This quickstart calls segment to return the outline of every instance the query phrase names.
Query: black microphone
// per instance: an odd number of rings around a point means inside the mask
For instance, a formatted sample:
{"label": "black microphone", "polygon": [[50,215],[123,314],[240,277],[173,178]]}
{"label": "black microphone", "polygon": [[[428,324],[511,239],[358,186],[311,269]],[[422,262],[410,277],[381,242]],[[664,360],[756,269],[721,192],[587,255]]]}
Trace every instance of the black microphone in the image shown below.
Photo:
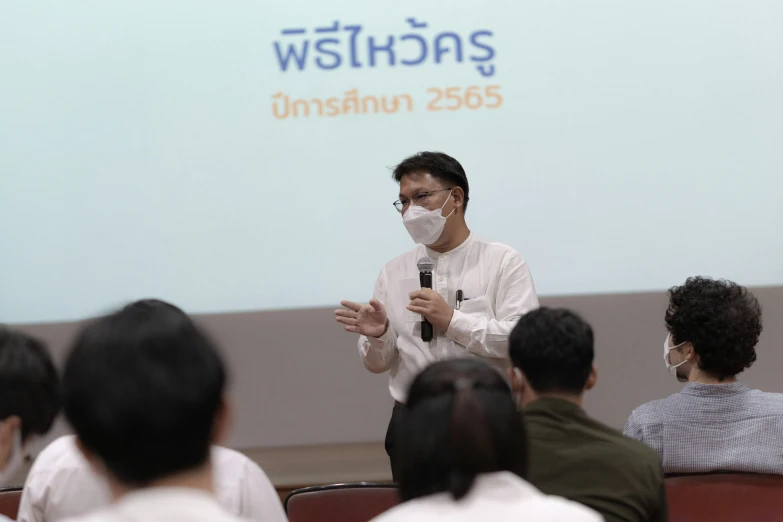
{"label": "black microphone", "polygon": [[[417,265],[420,275],[420,284],[422,288],[427,288],[432,289],[432,271],[434,267],[434,261],[428,257],[423,257],[418,260]],[[421,337],[422,341],[427,342],[431,341],[433,337],[433,326],[425,317],[421,322]]]}

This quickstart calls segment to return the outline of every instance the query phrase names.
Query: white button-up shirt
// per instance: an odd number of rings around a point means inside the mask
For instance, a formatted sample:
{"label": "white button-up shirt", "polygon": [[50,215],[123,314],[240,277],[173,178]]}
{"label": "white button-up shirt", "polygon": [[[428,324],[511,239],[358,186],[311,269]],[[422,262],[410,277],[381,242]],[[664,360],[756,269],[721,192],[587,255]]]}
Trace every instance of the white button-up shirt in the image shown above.
{"label": "white button-up shirt", "polygon": [[[24,487],[17,520],[21,522],[56,522],[66,518],[80,516],[106,506],[111,502],[110,492],[104,481],[94,473],[76,446],[75,435],[57,438],[38,455],[29,473]],[[218,501],[229,514],[260,522],[286,522],[287,518],[276,490],[260,467],[243,454],[227,448],[213,446],[211,453],[215,492]]]}
{"label": "white button-up shirt", "polygon": [[510,472],[497,472],[480,475],[467,495],[459,501],[455,501],[449,493],[441,493],[415,499],[399,505],[371,520],[371,522],[473,522],[482,520],[496,522],[600,522],[604,519],[591,509],[571,501],[558,497],[545,495],[524,480]]}
{"label": "white button-up shirt", "polygon": [[[530,271],[521,255],[508,246],[471,235],[455,249],[441,254],[421,245],[387,263],[379,274],[373,297],[386,306],[389,322],[387,332],[380,338],[359,337],[359,351],[366,368],[375,373],[391,370],[389,382],[390,393],[395,400],[405,403],[409,385],[417,373],[433,361],[469,355],[483,357],[502,369],[508,368],[508,337],[519,318],[539,305]],[[433,287],[455,311],[447,332],[435,332],[432,341],[426,343],[421,340],[421,316],[408,311],[409,293],[420,288],[417,260],[426,256],[434,260]],[[464,299],[458,308],[457,301],[457,290],[462,290]]]}

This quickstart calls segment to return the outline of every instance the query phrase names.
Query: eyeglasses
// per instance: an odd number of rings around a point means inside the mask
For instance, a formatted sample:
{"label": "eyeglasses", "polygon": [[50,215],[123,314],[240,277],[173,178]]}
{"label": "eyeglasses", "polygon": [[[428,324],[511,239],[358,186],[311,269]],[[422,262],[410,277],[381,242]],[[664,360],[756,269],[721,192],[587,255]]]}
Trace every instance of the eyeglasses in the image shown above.
{"label": "eyeglasses", "polygon": [[432,195],[440,192],[453,190],[453,188],[446,188],[427,192],[422,192],[415,195],[409,199],[401,199],[394,202],[393,205],[399,213],[404,213],[404,212],[412,202],[414,206],[425,206],[429,203],[429,199]]}

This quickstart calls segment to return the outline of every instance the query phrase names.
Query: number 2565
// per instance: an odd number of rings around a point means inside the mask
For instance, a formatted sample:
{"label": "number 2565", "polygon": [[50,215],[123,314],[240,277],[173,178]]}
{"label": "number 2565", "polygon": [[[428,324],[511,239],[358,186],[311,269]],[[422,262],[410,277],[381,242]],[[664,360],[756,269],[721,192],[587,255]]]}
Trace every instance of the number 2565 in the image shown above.
{"label": "number 2565", "polygon": [[503,99],[499,92],[501,86],[495,85],[483,87],[475,86],[471,86],[464,89],[460,87],[436,88],[427,89],[427,93],[433,94],[433,98],[428,103],[427,110],[432,111],[438,111],[442,110],[455,111],[464,107],[473,110],[483,108],[493,109],[499,107],[503,104]]}

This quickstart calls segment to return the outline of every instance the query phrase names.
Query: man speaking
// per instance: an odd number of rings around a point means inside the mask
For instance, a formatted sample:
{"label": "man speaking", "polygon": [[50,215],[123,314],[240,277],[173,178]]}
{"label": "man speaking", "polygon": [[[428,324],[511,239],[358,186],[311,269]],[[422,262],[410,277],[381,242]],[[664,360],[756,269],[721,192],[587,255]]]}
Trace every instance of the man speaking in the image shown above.
{"label": "man speaking", "polygon": [[[394,169],[393,177],[399,184],[399,200],[393,204],[402,216],[402,223],[418,246],[386,264],[378,277],[372,299],[367,305],[342,300],[343,309],[335,311],[337,321],[345,325],[347,331],[360,334],[359,349],[365,367],[376,374],[390,370],[389,389],[396,402],[387,432],[385,445],[391,461],[393,475],[397,478],[395,459],[395,433],[409,385],[415,375],[427,365],[437,360],[466,356],[482,357],[504,370],[508,367],[508,338],[519,317],[539,305],[530,272],[522,256],[508,246],[475,237],[466,225],[465,214],[469,199],[469,184],[463,168],[454,158],[442,153],[422,152],[406,159]],[[497,217],[506,220],[513,209],[508,209]],[[422,288],[422,282],[431,280],[431,288]]]}

